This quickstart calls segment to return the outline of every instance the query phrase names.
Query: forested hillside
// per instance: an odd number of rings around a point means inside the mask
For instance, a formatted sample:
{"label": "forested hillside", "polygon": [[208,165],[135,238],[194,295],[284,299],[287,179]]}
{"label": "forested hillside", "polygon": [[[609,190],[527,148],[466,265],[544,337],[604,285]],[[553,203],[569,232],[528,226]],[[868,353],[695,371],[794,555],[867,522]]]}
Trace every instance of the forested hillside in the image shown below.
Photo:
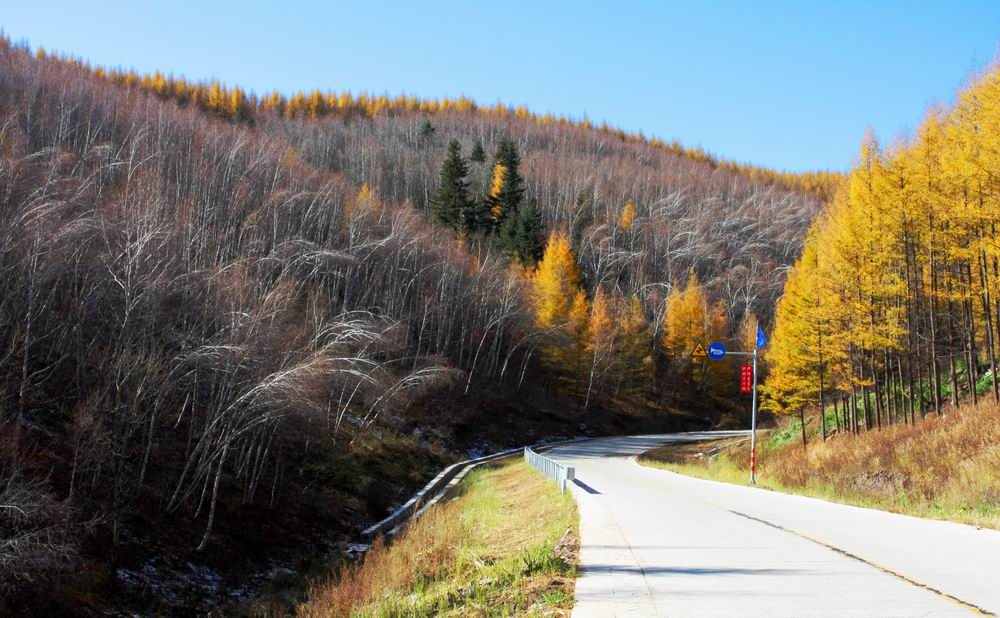
{"label": "forested hillside", "polygon": [[790,275],[778,309],[772,349],[767,356],[772,372],[767,384],[772,409],[801,412],[807,406],[833,410],[832,424],[845,431],[877,428],[894,423],[910,423],[967,399],[973,403],[984,396],[1000,402],[996,376],[1000,320],[1000,68],[993,66],[960,92],[951,108],[932,108],[912,139],[883,147],[872,134],[866,136],[848,182],[813,225],[798,263]]}
{"label": "forested hillside", "polygon": [[[733,164],[615,131],[508,110],[415,102],[382,108],[367,101],[294,112],[306,96],[255,98],[218,85],[184,85],[207,96],[161,91],[156,76],[136,79],[0,42],[0,474],[0,595],[11,609],[45,601],[87,609],[114,601],[149,611],[165,606],[210,607],[257,592],[272,565],[290,564],[296,551],[322,552],[399,501],[444,463],[470,450],[624,427],[709,426],[734,406],[735,385],[725,370],[691,364],[690,344],[707,337],[738,337],[753,315],[767,318],[831,176],[796,177]],[[174,580],[207,571],[197,599]]]}

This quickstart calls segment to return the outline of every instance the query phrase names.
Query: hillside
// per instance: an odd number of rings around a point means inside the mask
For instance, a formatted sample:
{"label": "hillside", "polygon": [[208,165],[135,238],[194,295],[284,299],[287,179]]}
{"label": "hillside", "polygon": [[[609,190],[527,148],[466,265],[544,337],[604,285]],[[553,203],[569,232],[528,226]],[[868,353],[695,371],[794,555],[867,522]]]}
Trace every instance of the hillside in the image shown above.
{"label": "hillside", "polygon": [[[4,43],[0,45],[0,277],[5,293],[0,303],[0,538],[5,540],[0,570],[3,609],[85,613],[112,605],[139,611],[190,611],[223,605],[236,612],[280,572],[334,561],[339,542],[384,513],[448,461],[473,451],[564,435],[711,425],[740,409],[726,374],[691,364],[685,341],[735,335],[751,313],[767,319],[820,199],[786,179],[578,124],[540,122],[528,116],[453,110],[326,114],[310,120],[246,108],[237,118],[111,79],[81,64]],[[519,261],[493,226],[464,234],[436,223],[442,163],[453,138],[466,154],[478,143],[495,161],[469,162],[470,207],[492,204],[518,222],[534,208],[540,224],[524,240],[539,252]]]}

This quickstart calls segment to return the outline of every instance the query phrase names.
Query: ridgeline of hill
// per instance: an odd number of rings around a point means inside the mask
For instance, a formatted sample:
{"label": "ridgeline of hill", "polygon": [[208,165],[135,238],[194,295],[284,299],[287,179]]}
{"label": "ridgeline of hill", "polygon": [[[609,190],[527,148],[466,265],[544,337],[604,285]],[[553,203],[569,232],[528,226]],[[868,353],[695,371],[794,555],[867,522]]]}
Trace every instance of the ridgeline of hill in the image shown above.
{"label": "ridgeline of hill", "polygon": [[[2,41],[0,48],[0,501],[0,597],[4,611],[96,612],[111,605],[138,611],[192,611],[221,606],[238,612],[288,570],[307,573],[311,563],[325,564],[363,523],[378,518],[447,462],[463,455],[558,435],[686,428],[743,422],[735,381],[725,368],[691,364],[689,345],[707,337],[741,337],[756,316],[768,319],[828,183],[724,163],[686,150],[579,123],[429,102],[336,104],[323,113],[295,112],[296,100],[241,98],[213,86],[194,86],[188,98],[158,92],[158,78],[122,78]],[[236,102],[234,114],[220,111],[225,99]]]}

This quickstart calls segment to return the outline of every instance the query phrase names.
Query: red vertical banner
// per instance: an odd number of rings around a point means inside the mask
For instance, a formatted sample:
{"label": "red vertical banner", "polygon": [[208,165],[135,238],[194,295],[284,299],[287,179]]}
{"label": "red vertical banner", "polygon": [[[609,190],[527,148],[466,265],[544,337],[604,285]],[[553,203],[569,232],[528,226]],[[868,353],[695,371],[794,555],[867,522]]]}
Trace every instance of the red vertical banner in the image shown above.
{"label": "red vertical banner", "polygon": [[751,393],[753,389],[753,369],[752,365],[745,364],[741,366],[740,383],[740,393]]}

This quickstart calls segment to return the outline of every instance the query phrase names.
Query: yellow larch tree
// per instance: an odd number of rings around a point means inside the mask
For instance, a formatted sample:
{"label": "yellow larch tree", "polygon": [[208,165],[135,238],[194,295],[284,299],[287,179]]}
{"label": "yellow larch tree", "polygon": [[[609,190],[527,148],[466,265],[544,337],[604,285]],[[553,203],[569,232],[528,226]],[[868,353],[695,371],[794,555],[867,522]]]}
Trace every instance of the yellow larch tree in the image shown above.
{"label": "yellow larch tree", "polygon": [[682,290],[678,283],[674,282],[668,294],[662,327],[664,334],[661,340],[663,351],[668,358],[675,361],[690,353],[699,342],[691,343],[690,338],[686,332],[686,318],[681,315],[684,310]]}
{"label": "yellow larch tree", "polygon": [[[823,277],[821,259],[817,244],[817,236],[814,231],[806,240],[802,254],[786,280],[785,291],[776,308],[775,324],[770,343],[766,350],[768,377],[763,389],[762,407],[777,413],[803,413],[806,406],[814,406],[823,414],[822,436],[826,437],[825,407],[833,400],[831,395],[838,370],[844,359],[842,340],[832,336],[838,330],[833,324],[838,306],[826,301],[833,295]],[[747,323],[746,335],[750,346],[754,345],[755,327]]]}
{"label": "yellow larch tree", "polygon": [[240,87],[234,87],[229,94],[226,115],[233,120],[245,120],[248,116],[248,106],[246,96]]}
{"label": "yellow larch tree", "polygon": [[206,103],[208,109],[213,113],[219,115],[226,115],[227,101],[226,94],[220,82],[214,81],[210,88]]}
{"label": "yellow larch tree", "polygon": [[307,106],[305,94],[299,90],[290,98],[285,107],[285,117],[291,119],[300,118],[305,115]]}
{"label": "yellow larch tree", "polygon": [[842,189],[834,194],[823,215],[815,221],[801,259],[787,279],[768,355],[772,373],[766,382],[767,405],[783,410],[826,402],[841,403],[837,424],[853,431],[878,428],[896,422],[913,422],[932,411],[940,413],[949,393],[952,405],[990,393],[1000,401],[1000,388],[994,380],[1000,355],[1000,245],[997,234],[1000,212],[1000,181],[995,170],[1000,166],[1000,65],[993,65],[959,94],[953,106],[931,108],[912,139],[883,149],[871,134],[865,136],[856,162]]}
{"label": "yellow larch tree", "polygon": [[676,361],[686,361],[697,344],[707,345],[709,337],[714,337],[717,333],[713,332],[718,325],[713,323],[713,312],[709,305],[703,288],[700,283],[696,274],[692,271],[682,292],[675,283],[668,298],[663,327],[664,335],[661,343],[667,355]]}
{"label": "yellow larch tree", "polygon": [[314,119],[318,118],[324,115],[327,109],[326,105],[326,101],[322,93],[318,90],[313,90],[309,96],[307,106],[307,113],[309,118]]}
{"label": "yellow larch tree", "polygon": [[711,341],[721,338],[726,328],[725,310],[721,303],[710,304],[696,275],[693,270],[682,293],[675,284],[668,298],[663,327],[664,334],[660,342],[664,351],[674,368],[688,374],[688,383],[697,383],[699,390],[710,384],[721,385],[723,378],[732,371],[728,366],[715,362],[708,364],[703,359],[693,360],[691,354],[697,345],[707,346]]}
{"label": "yellow larch tree", "polygon": [[578,397],[583,395],[585,388],[587,369],[587,342],[590,313],[590,306],[587,300],[585,291],[578,288],[574,295],[566,327],[567,335],[564,339],[562,353],[563,359],[562,364],[566,373],[566,380],[574,395]]}
{"label": "yellow larch tree", "polygon": [[632,201],[627,201],[618,217],[617,226],[621,231],[627,231],[631,229],[634,223],[635,211],[635,207]]}
{"label": "yellow larch tree", "polygon": [[609,366],[615,338],[615,327],[610,299],[600,286],[594,293],[586,334],[585,350],[587,361],[587,391],[584,404],[585,410],[592,400],[600,397],[606,373]]}
{"label": "yellow larch tree", "polygon": [[652,338],[642,302],[637,295],[633,295],[622,306],[614,355],[614,364],[616,376],[616,399],[632,404],[651,388],[653,372]]}
{"label": "yellow larch tree", "polygon": [[[489,197],[494,199],[498,197],[503,188],[506,176],[506,167],[503,163],[498,161],[494,165],[492,179],[489,193]],[[491,215],[494,220],[498,219],[501,214],[501,205],[495,202],[491,209]]]}
{"label": "yellow larch tree", "polygon": [[580,287],[580,273],[567,234],[554,230],[549,236],[542,258],[531,277],[531,298],[534,308],[536,328],[543,333],[546,343],[540,347],[544,362],[558,374],[562,383],[572,389],[578,389],[582,371],[585,338],[589,311],[585,294]]}

